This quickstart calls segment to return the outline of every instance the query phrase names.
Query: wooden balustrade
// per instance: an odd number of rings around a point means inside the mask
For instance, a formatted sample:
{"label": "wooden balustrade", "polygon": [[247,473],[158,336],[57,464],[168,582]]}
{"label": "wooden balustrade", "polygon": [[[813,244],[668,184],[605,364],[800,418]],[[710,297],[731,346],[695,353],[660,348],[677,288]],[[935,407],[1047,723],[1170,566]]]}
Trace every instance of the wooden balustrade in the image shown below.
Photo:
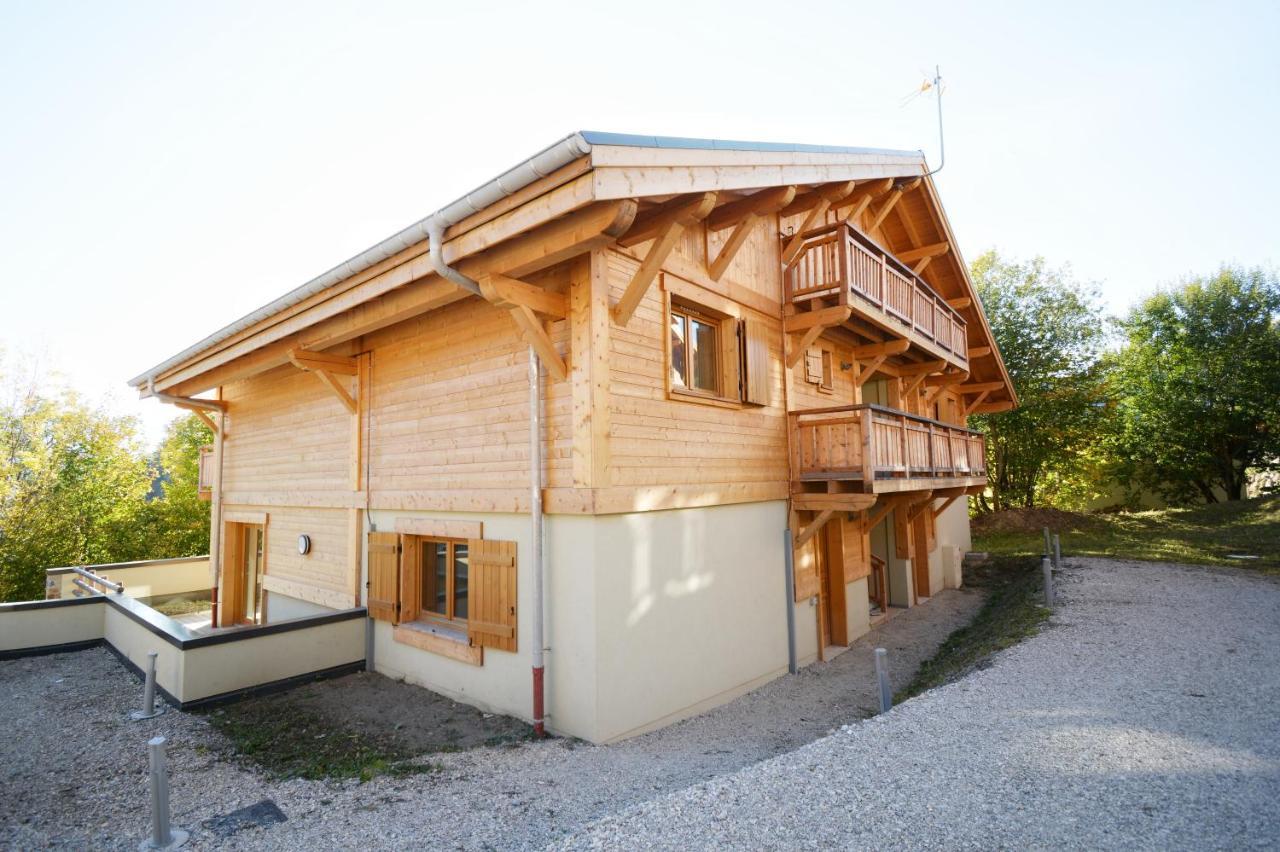
{"label": "wooden balustrade", "polygon": [[963,317],[926,283],[898,260],[848,223],[837,223],[807,232],[804,236],[804,248],[786,272],[787,297],[793,304],[824,296],[836,296],[840,305],[853,304],[865,310],[869,307],[883,313],[935,345],[962,365],[967,364],[967,324]]}
{"label": "wooden balustrade", "polygon": [[859,479],[866,483],[892,479],[963,477],[984,477],[986,473],[985,440],[980,432],[872,404],[857,405],[790,412],[793,469],[802,480]]}

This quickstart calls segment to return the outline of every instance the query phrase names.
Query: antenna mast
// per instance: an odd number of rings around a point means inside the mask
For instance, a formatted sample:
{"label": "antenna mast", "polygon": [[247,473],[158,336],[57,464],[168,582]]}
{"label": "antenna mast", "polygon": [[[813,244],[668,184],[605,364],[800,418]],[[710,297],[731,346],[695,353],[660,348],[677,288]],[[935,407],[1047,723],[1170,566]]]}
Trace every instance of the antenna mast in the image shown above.
{"label": "antenna mast", "polygon": [[943,129],[942,100],[942,80],[939,67],[935,65],[935,76],[931,82],[935,92],[937,108],[940,154],[939,166],[928,172],[925,177],[931,176],[941,171],[945,164],[945,143]]}

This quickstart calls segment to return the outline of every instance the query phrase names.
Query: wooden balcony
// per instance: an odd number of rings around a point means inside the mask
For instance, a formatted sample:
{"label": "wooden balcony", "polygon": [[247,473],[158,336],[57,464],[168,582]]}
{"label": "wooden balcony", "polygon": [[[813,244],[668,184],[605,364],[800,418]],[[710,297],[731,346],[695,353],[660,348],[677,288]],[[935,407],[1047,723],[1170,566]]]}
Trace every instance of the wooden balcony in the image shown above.
{"label": "wooden balcony", "polygon": [[787,298],[792,304],[819,307],[850,306],[857,316],[892,333],[906,338],[925,351],[962,369],[968,369],[967,325],[965,319],[909,268],[851,225],[839,222],[803,234],[803,248],[786,271]]}
{"label": "wooden balcony", "polygon": [[979,485],[986,483],[985,439],[980,432],[872,404],[863,404],[790,412],[792,471],[801,483],[842,481],[860,484],[862,492],[877,493]]}

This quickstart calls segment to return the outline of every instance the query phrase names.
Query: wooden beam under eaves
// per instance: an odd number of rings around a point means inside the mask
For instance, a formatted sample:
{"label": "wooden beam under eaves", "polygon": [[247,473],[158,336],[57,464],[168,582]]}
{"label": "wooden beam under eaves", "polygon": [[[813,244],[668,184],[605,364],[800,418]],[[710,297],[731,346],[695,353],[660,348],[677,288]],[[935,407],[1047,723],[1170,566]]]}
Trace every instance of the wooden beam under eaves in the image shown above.
{"label": "wooden beam under eaves", "polygon": [[946,300],[947,302],[954,310],[959,311],[969,308],[972,304],[972,298],[968,297],[961,297],[958,298]]}
{"label": "wooden beam under eaves", "polygon": [[733,227],[732,233],[708,267],[708,276],[717,282],[727,270],[733,259],[749,237],[753,228],[761,217],[775,213],[793,200],[796,192],[796,186],[787,186],[762,191],[748,197],[719,207],[707,218],[708,232]]}
{"label": "wooden beam under eaves", "polygon": [[216,434],[220,431],[218,424],[204,409],[194,406],[188,405],[181,403],[177,403],[176,407],[186,410],[194,414],[209,428]]}
{"label": "wooden beam under eaves", "polygon": [[493,305],[507,310],[522,337],[534,350],[552,378],[563,382],[568,376],[568,368],[535,312],[554,318],[564,318],[567,314],[567,307],[563,296],[525,282],[499,275],[486,275],[478,279],[482,296]]}
{"label": "wooden beam under eaves", "polygon": [[665,204],[638,217],[631,230],[618,241],[620,245],[629,246],[652,239],[653,243],[612,312],[614,321],[619,325],[625,326],[633,315],[663,263],[679,241],[686,227],[707,217],[714,207],[717,196],[716,192],[706,192],[687,198],[679,198]]}
{"label": "wooden beam under eaves", "polygon": [[989,414],[1005,412],[1014,409],[1014,403],[1010,400],[1006,400],[992,403],[985,403],[977,407],[973,413],[978,414]]}
{"label": "wooden beam under eaves", "polygon": [[957,392],[964,394],[972,394],[984,392],[991,392],[999,390],[1004,387],[1003,381],[990,381],[992,382],[970,383],[961,385],[957,388]]}
{"label": "wooden beam under eaves", "polygon": [[976,398],[967,405],[962,412],[962,416],[966,418],[972,414],[978,406],[982,404],[992,391],[983,391],[977,395]]}
{"label": "wooden beam under eaves", "polygon": [[970,347],[967,354],[969,360],[988,356],[992,354],[992,347]]}
{"label": "wooden beam under eaves", "polygon": [[857,346],[852,349],[852,356],[856,359],[867,359],[883,355],[887,356],[901,354],[907,351],[910,345],[910,341],[906,339],[895,339],[880,343]]}
{"label": "wooden beam under eaves", "polygon": [[887,198],[876,211],[872,221],[867,230],[872,231],[876,230],[905,194],[914,189],[920,184],[921,178],[896,184]]}
{"label": "wooden beam under eaves", "polygon": [[784,247],[781,258],[784,266],[790,266],[798,258],[803,247],[804,235],[819,224],[832,205],[845,199],[852,193],[855,183],[851,181],[842,183],[824,185],[801,196],[779,212],[781,216],[793,215],[807,208],[808,213],[801,225]]}
{"label": "wooden beam under eaves", "polygon": [[[840,325],[850,316],[852,310],[851,306],[838,306],[805,313],[784,317],[784,331],[787,335],[787,344],[790,348],[784,356],[787,369],[793,368],[808,347],[829,327]],[[797,342],[791,335],[797,332],[803,332]]]}
{"label": "wooden beam under eaves", "polygon": [[947,253],[950,249],[950,242],[941,242],[916,248],[906,250],[895,255],[902,263],[907,264],[920,259],[936,257]]}
{"label": "wooden beam under eaves", "polygon": [[897,370],[900,377],[913,376],[921,376],[926,374],[940,372],[945,369],[948,362],[944,360],[932,360],[897,366]]}
{"label": "wooden beam under eaves", "polygon": [[925,385],[928,389],[925,395],[925,404],[929,405],[948,388],[967,380],[969,376],[968,371],[959,371],[926,378]]}
{"label": "wooden beam under eaves", "polygon": [[888,354],[879,354],[864,367],[860,367],[858,362],[855,358],[854,365],[858,370],[853,380],[855,387],[859,388],[863,387],[870,378],[879,368],[887,358]]}
{"label": "wooden beam under eaves", "polygon": [[314,374],[339,400],[351,414],[356,414],[358,409],[355,399],[334,375],[356,375],[358,368],[358,359],[353,357],[332,355],[320,352],[297,349],[291,349],[288,354],[288,359],[295,367]]}

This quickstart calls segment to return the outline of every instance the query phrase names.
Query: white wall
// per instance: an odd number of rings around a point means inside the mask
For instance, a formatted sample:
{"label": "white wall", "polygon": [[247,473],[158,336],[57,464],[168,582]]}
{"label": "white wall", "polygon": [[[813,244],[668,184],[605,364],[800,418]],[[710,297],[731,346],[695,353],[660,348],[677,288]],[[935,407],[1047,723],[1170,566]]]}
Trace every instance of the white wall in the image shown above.
{"label": "white wall", "polygon": [[298,618],[325,614],[336,611],[331,608],[276,592],[264,591],[264,597],[268,624]]}
{"label": "white wall", "polygon": [[867,578],[862,578],[846,584],[846,604],[848,631],[848,635],[850,642],[864,635],[870,631],[869,590],[869,582]]}
{"label": "white wall", "polygon": [[[786,609],[790,597],[784,581],[783,533],[786,523],[786,502],[768,502],[597,517],[593,536],[595,545],[598,719],[594,739],[608,742],[677,720],[727,700],[787,670]],[[796,630],[801,637],[808,633],[801,618]]]}
{"label": "white wall", "polygon": [[103,638],[105,603],[99,601],[91,604],[51,605],[19,609],[12,605],[0,605],[0,651],[36,648],[91,641]]}

